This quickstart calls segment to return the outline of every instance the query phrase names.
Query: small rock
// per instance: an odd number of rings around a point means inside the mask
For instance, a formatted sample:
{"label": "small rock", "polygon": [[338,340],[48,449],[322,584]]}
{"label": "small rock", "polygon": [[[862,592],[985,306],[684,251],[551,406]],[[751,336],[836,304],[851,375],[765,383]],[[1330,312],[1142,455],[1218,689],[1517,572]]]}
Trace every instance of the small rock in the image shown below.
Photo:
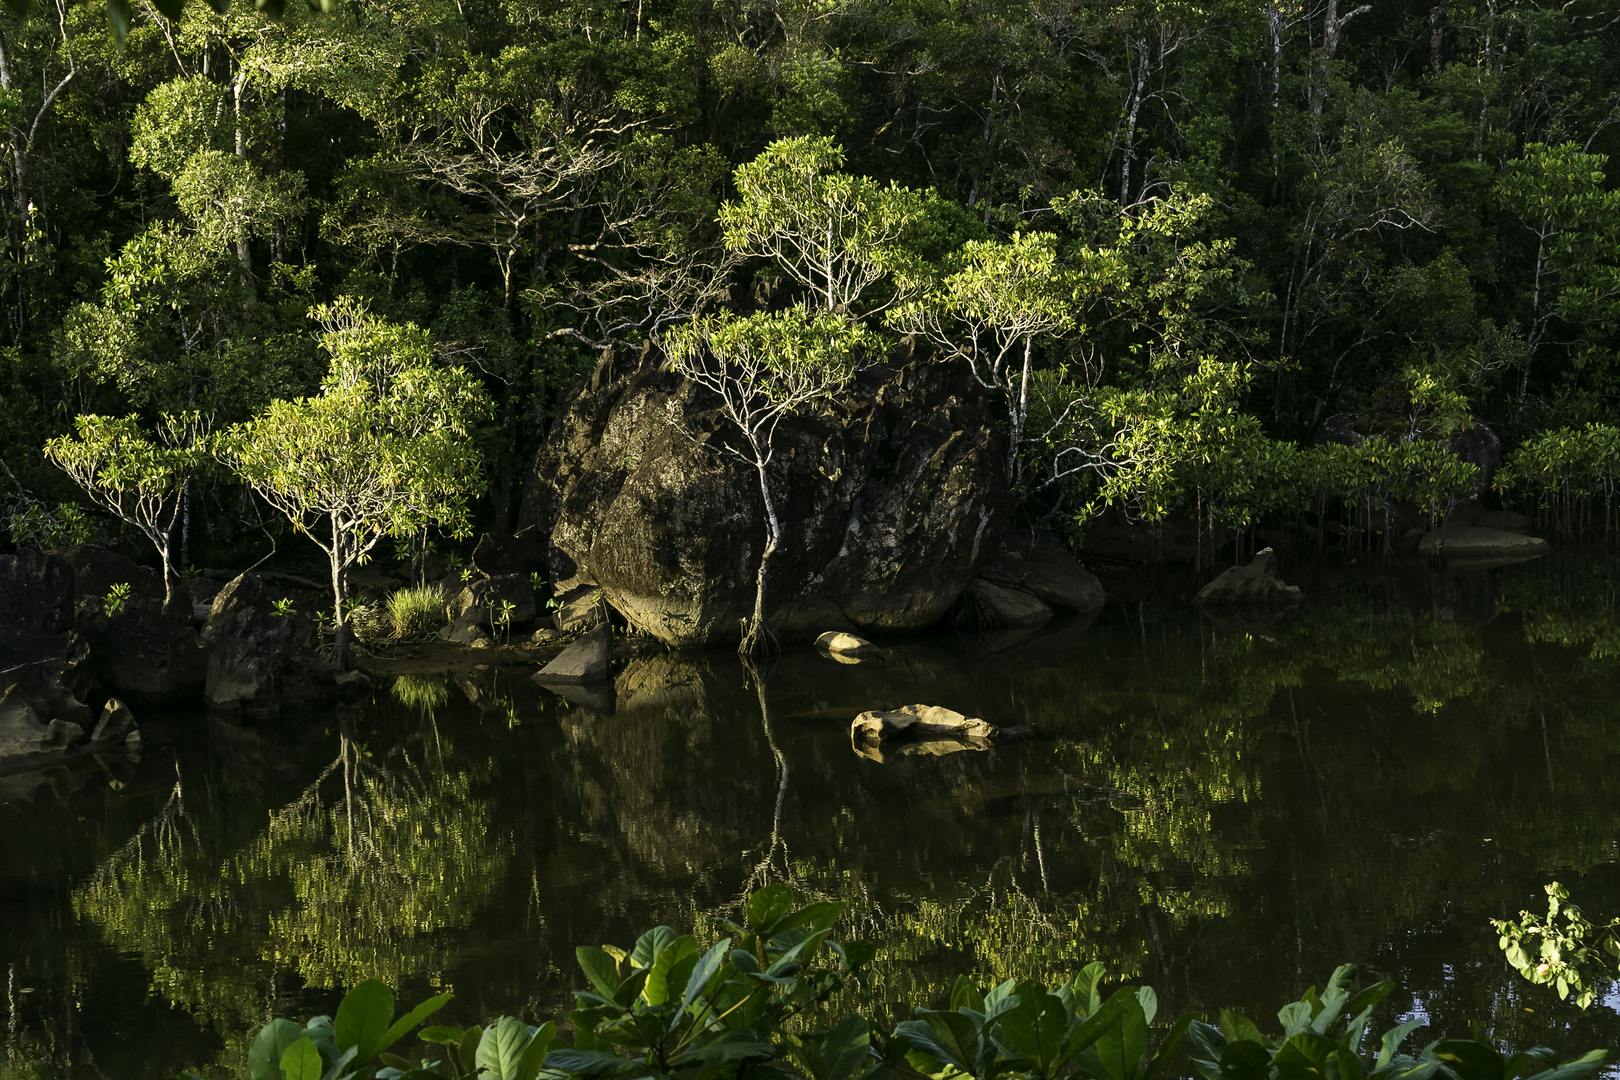
{"label": "small rock", "polygon": [[1397,545],[1398,549],[1404,551],[1415,551],[1428,531],[1420,527],[1413,527],[1402,534]]}
{"label": "small rock", "polygon": [[836,659],[845,662],[856,662],[881,655],[881,649],[870,642],[855,635],[839,631],[831,631],[821,634],[815,641],[816,646]]}
{"label": "small rock", "polygon": [[610,627],[603,623],[569,646],[533,677],[536,682],[543,684],[551,683],[573,685],[606,682],[610,677],[612,639]]}
{"label": "small rock", "polygon": [[469,615],[447,626],[438,633],[439,640],[472,646],[477,646],[481,643],[486,647],[492,644],[488,631]]}
{"label": "small rock", "polygon": [[1274,553],[1270,547],[1260,550],[1246,566],[1229,568],[1206,585],[1194,598],[1194,604],[1211,606],[1257,604],[1294,603],[1303,598],[1299,587],[1285,584],[1281,579],[1276,566]]}
{"label": "small rock", "polygon": [[556,629],[564,635],[586,632],[593,629],[607,621],[607,610],[601,589],[593,584],[583,584],[568,590],[560,596],[561,606],[555,613],[554,622]]}
{"label": "small rock", "polygon": [[547,627],[542,627],[534,631],[523,643],[529,647],[544,647],[557,644],[564,640],[566,635],[553,628]]}
{"label": "small rock", "polygon": [[99,720],[91,736],[91,742],[115,742],[124,740],[130,733],[137,730],[133,712],[119,699],[115,697],[109,699],[104,706]]}
{"label": "small rock", "polygon": [[1038,626],[1050,620],[1055,612],[1046,602],[1024,590],[975,577],[971,580],[962,599],[967,613],[966,622],[983,627],[1021,627]]}
{"label": "small rock", "polygon": [[1484,559],[1501,558],[1527,558],[1546,554],[1551,548],[1545,540],[1499,529],[1447,524],[1430,532],[1420,542],[1419,551],[1428,555],[1436,555],[1446,558]]}
{"label": "small rock", "polygon": [[851,740],[878,740],[896,738],[948,737],[962,739],[991,739],[1000,730],[981,719],[973,718],[943,707],[916,704],[889,711],[867,711],[856,717],[851,726]]}

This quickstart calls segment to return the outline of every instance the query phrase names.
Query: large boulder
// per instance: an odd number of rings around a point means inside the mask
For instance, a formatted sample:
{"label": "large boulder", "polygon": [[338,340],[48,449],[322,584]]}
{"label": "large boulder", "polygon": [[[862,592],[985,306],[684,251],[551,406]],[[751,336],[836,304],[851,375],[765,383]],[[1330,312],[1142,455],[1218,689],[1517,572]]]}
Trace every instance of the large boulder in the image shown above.
{"label": "large boulder", "polygon": [[79,624],[89,644],[95,672],[105,690],[139,704],[169,704],[195,700],[202,688],[207,676],[207,656],[192,621],[189,607],[165,614],[159,602],[133,596],[119,613],[107,616],[99,599],[86,596],[79,605]]}
{"label": "large boulder", "polygon": [[[71,566],[59,557],[25,549],[14,555],[0,556],[0,654],[21,660],[39,651],[41,639],[55,638],[68,630],[74,622],[74,573]],[[44,650],[52,651],[53,643]]]}
{"label": "large boulder", "polygon": [[164,599],[164,586],[161,577],[122,554],[91,545],[76,545],[51,552],[70,566],[74,573],[74,599],[89,597],[103,601],[114,586],[122,584],[130,586],[130,596],[160,602]]}
{"label": "large boulder", "polygon": [[204,701],[213,710],[271,719],[287,708],[305,706],[337,697],[336,669],[318,655],[297,619],[275,613],[273,596],[259,574],[245,573],[228,583],[214,599],[202,636],[207,655]]}
{"label": "large boulder", "polygon": [[1226,569],[1196,594],[1193,603],[1203,606],[1215,607],[1249,605],[1290,604],[1300,601],[1302,595],[1299,587],[1285,584],[1280,577],[1273,551],[1268,547],[1257,553],[1248,565]]}
{"label": "large boulder", "polygon": [[[893,366],[869,366],[823,414],[785,419],[777,432],[771,482],[785,536],[771,563],[768,616],[782,638],[808,640],[830,627],[874,631],[915,630],[934,623],[951,608],[1002,531],[1008,507],[1001,448],[983,398],[961,365],[921,361],[900,350]],[[548,562],[553,583],[593,582],[632,625],[671,645],[734,641],[753,606],[754,578],[764,541],[764,519],[756,472],[725,452],[740,440],[714,396],[666,369],[655,354],[611,353],[569,393],[528,477],[519,527],[539,525],[551,535]]]}
{"label": "large boulder", "polygon": [[51,655],[33,659],[0,672],[0,685],[7,685],[44,720],[54,719],[85,726],[93,719],[94,714],[86,702],[91,693],[93,677],[89,645],[83,636],[75,632],[62,637],[60,648]]}
{"label": "large boulder", "polygon": [[1092,611],[1102,606],[1106,598],[1102,583],[1081,565],[1057,539],[1045,531],[1009,530],[1002,534],[998,546],[979,571],[979,576],[990,582],[1018,589],[1032,595],[1055,609],[1080,613]]}

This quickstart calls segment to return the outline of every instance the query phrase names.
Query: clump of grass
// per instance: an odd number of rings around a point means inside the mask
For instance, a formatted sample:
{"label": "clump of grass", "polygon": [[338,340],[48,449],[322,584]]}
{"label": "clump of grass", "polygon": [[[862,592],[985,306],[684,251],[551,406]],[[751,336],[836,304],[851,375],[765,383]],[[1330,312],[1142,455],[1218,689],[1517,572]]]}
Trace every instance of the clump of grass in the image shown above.
{"label": "clump of grass", "polygon": [[441,628],[447,620],[446,599],[438,584],[404,587],[387,596],[386,606],[393,637],[402,639],[427,636]]}

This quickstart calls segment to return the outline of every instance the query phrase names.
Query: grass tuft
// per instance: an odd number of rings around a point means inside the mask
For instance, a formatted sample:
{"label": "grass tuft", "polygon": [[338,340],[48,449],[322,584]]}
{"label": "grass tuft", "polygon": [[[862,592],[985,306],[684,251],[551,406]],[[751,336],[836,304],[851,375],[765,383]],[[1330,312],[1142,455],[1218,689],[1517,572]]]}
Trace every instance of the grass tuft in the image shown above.
{"label": "grass tuft", "polygon": [[446,598],[437,584],[405,587],[387,596],[386,607],[394,638],[401,639],[426,637],[439,630],[447,621]]}

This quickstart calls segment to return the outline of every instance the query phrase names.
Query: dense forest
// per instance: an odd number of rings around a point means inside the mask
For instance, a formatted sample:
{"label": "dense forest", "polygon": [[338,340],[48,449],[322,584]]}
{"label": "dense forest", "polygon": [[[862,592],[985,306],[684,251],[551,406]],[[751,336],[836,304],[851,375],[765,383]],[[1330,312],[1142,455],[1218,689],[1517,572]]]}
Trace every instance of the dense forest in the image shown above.
{"label": "dense forest", "polygon": [[[354,0],[328,12],[188,9],[175,23],[142,1],[120,41],[102,8],[57,1],[0,21],[6,225],[0,271],[0,502],[14,543],[49,546],[99,529],[43,448],[92,413],[184,439],[188,415],[219,431],[319,388],[345,327],[391,334],[484,399],[477,520],[509,528],[528,463],[566,387],[614,346],[667,345],[699,316],[800,303],[845,317],[869,354],[909,333],[975,371],[1006,427],[1009,478],[1031,517],[1075,530],[1106,505],[1149,520],[1172,513],[1238,526],[1286,508],[1313,515],[1325,490],[1375,516],[1393,500],[1434,515],[1478,485],[1606,532],[1619,459],[1620,207],[1609,159],[1620,138],[1620,17],[1596,0],[1340,4],[1338,0],[960,0],[420,0],[403,6]],[[180,566],[241,537],[261,518],[237,478],[224,470],[188,481]],[[1487,476],[1465,446],[1483,428],[1502,441],[1504,466]]]}

